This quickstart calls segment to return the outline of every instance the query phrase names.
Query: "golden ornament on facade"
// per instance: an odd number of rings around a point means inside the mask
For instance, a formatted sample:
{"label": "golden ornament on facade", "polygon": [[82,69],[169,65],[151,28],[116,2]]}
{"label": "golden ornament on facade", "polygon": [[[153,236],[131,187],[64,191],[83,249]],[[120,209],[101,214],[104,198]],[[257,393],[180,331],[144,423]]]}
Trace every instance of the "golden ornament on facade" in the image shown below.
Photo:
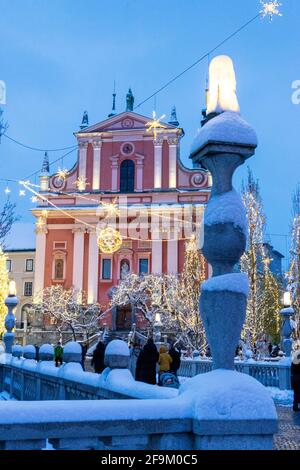
{"label": "golden ornament on facade", "polygon": [[100,230],[98,236],[97,241],[100,251],[106,254],[111,254],[117,251],[121,248],[122,244],[122,237],[119,231],[111,227],[107,227],[105,228]]}

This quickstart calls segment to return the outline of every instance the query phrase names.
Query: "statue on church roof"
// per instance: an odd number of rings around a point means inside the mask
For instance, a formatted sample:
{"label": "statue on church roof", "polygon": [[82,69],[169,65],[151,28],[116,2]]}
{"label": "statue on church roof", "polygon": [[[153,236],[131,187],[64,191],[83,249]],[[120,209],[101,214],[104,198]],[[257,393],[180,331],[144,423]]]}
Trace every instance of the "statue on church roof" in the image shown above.
{"label": "statue on church roof", "polygon": [[170,119],[168,123],[176,127],[180,126],[179,125],[179,123],[177,117],[176,108],[177,107],[173,106],[171,112],[171,114]]}
{"label": "statue on church roof", "polygon": [[49,153],[45,152],[43,161],[41,173],[44,174],[46,174],[50,172],[50,167],[48,154]]}
{"label": "statue on church roof", "polygon": [[126,96],[126,111],[133,111],[134,101],[134,97],[131,89],[130,87]]}
{"label": "statue on church roof", "polygon": [[84,111],[81,126],[80,124],[80,129],[83,129],[88,127],[89,126],[89,122],[88,113],[87,111]]}

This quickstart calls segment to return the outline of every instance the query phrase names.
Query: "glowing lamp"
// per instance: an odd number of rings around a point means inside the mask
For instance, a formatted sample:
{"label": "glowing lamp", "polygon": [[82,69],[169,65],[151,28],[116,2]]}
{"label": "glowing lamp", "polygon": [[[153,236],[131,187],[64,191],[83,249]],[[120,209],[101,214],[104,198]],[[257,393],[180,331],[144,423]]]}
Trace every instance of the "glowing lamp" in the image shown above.
{"label": "glowing lamp", "polygon": [[228,56],[223,55],[215,57],[211,62],[209,69],[209,89],[207,95],[207,115],[214,113],[220,113],[226,111],[240,112],[240,109],[236,93],[236,78],[232,59]]}
{"label": "glowing lamp", "polygon": [[284,293],[283,302],[284,306],[286,307],[290,307],[292,303],[291,294],[291,293],[287,291],[287,292]]}
{"label": "glowing lamp", "polygon": [[11,297],[16,296],[16,282],[14,281],[10,281],[9,284],[9,294],[7,294]]}
{"label": "glowing lamp", "polygon": [[155,317],[155,321],[158,323],[162,322],[161,321],[161,318],[160,313],[156,313]]}

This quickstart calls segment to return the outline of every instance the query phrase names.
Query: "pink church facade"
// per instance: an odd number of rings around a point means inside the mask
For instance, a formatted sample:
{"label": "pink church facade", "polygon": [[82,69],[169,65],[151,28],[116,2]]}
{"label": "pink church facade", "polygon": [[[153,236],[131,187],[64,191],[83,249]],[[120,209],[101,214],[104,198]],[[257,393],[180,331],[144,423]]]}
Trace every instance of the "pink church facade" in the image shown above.
{"label": "pink church facade", "polygon": [[[40,179],[40,203],[33,212],[37,219],[36,230],[36,258],[35,293],[50,285],[61,285],[67,289],[72,287],[85,292],[89,303],[97,302],[103,306],[108,306],[111,290],[128,273],[143,274],[180,273],[183,267],[186,241],[194,230],[201,231],[201,223],[204,207],[209,198],[211,185],[209,173],[201,169],[187,169],[180,161],[180,142],[184,134],[183,130],[174,124],[162,123],[156,134],[148,129],[151,119],[131,111],[126,111],[92,126],[86,126],[75,134],[78,144],[78,157],[75,165],[66,175],[50,174],[46,161]],[[99,221],[107,221],[106,204],[114,204],[122,211],[115,221],[117,230],[122,234],[122,245],[116,252],[106,253],[99,250]],[[121,309],[108,315],[104,322],[112,329],[128,329],[133,321],[143,327],[142,317],[134,318],[130,309]]]}

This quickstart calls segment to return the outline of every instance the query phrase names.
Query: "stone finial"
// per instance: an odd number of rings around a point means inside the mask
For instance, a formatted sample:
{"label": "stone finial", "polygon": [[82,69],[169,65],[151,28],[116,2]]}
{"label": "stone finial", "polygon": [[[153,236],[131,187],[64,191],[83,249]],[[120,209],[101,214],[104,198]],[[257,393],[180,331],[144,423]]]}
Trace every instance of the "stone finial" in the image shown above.
{"label": "stone finial", "polygon": [[54,347],[50,344],[44,344],[40,347],[39,352],[39,359],[42,361],[53,361],[54,357]]}
{"label": "stone finial", "polygon": [[112,110],[110,114],[109,113],[108,117],[113,117],[116,113],[116,96],[115,81],[114,84],[114,90],[112,95],[113,99],[112,106]]}
{"label": "stone finial", "polygon": [[63,361],[67,363],[71,362],[80,363],[82,362],[82,349],[80,344],[74,341],[71,341],[65,345],[63,352]]}
{"label": "stone finial", "polygon": [[107,346],[105,352],[105,357],[104,362],[106,366],[112,369],[125,369],[129,367],[129,363],[130,355],[128,346],[125,341],[119,340],[112,340]]}
{"label": "stone finial", "polygon": [[134,97],[131,89],[130,87],[126,96],[126,111],[131,112],[133,111],[134,103]]}
{"label": "stone finial", "polygon": [[23,357],[26,359],[36,359],[36,350],[35,346],[31,345],[26,345],[23,350]]}
{"label": "stone finial", "polygon": [[168,123],[176,127],[180,126],[179,125],[179,122],[177,118],[177,115],[176,108],[177,107],[173,106],[171,111],[170,120],[169,119]]}
{"label": "stone finial", "polygon": [[80,129],[82,130],[88,127],[89,126],[89,122],[88,113],[87,111],[84,111],[81,126],[80,124]]}

